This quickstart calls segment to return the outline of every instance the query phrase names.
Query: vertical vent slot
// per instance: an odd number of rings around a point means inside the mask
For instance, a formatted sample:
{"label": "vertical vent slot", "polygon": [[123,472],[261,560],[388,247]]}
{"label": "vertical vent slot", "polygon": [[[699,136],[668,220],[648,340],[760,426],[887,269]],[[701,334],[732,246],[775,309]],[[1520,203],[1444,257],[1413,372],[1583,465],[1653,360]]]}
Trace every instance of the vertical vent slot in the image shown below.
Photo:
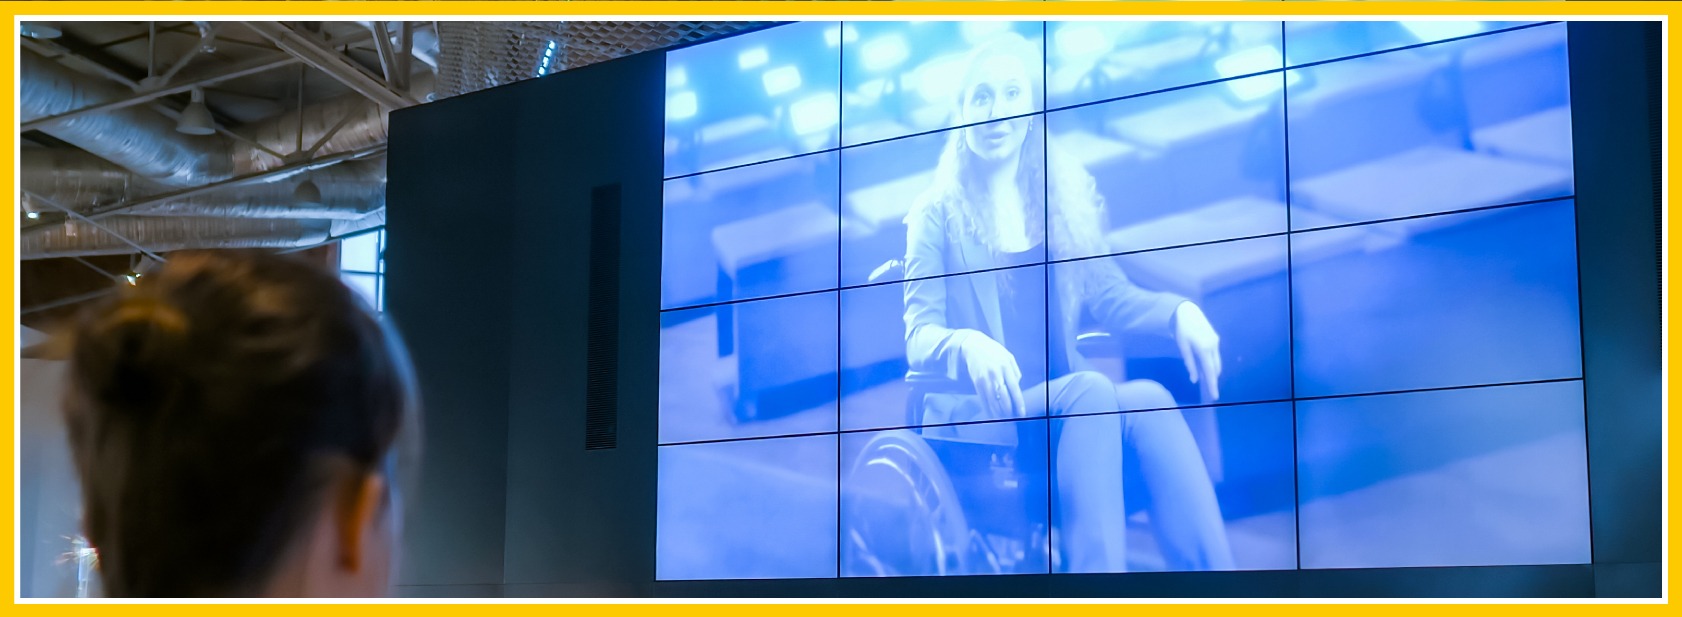
{"label": "vertical vent slot", "polygon": [[588,310],[585,440],[585,450],[614,449],[617,444],[617,414],[618,360],[621,185],[616,183],[593,188],[591,193]]}

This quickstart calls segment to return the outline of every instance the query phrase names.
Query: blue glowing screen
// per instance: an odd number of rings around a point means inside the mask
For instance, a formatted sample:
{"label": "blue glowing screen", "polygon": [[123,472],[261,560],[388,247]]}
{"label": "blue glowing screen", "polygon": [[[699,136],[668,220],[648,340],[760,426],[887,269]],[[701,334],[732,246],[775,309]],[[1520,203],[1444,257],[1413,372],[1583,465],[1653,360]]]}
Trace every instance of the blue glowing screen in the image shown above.
{"label": "blue glowing screen", "polygon": [[661,296],[657,577],[663,580],[858,577],[1588,563],[1590,559],[1571,124],[1565,24],[1517,22],[931,22],[797,22],[668,52]]}

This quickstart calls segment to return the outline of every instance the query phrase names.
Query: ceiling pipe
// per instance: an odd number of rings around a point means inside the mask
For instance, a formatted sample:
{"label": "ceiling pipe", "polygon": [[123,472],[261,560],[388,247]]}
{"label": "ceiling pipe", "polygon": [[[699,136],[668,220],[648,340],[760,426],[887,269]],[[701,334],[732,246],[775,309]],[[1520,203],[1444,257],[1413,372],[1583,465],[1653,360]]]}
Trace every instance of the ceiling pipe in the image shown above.
{"label": "ceiling pipe", "polygon": [[[132,208],[121,215],[103,217],[96,224],[71,218],[52,224],[35,226],[20,235],[25,259],[53,256],[93,255],[132,252],[137,245],[150,250],[177,250],[185,248],[221,248],[257,246],[256,233],[276,230],[292,234],[272,246],[311,246],[330,241],[335,237],[383,224],[385,189],[384,159],[349,161],[311,172],[311,177],[323,193],[319,204],[297,204],[293,198],[294,178],[230,188],[212,193]],[[125,191],[148,190],[152,187],[128,172],[75,149],[24,149],[22,167],[24,183],[43,189],[40,194],[24,189],[24,208],[47,212],[60,212],[50,201],[59,198],[101,199],[108,203],[122,197]],[[280,221],[238,227],[238,234],[206,221],[213,218]],[[209,234],[190,239],[184,235],[188,232]],[[100,228],[109,225],[116,233]]]}
{"label": "ceiling pipe", "polygon": [[24,38],[20,40],[22,46],[48,59],[73,65],[82,71],[96,74],[112,82],[118,83],[131,90],[138,89],[139,83],[103,64],[78,55],[51,41]]}
{"label": "ceiling pipe", "polygon": [[[96,206],[79,213],[94,220],[105,217],[176,201],[195,198],[231,188],[275,181],[305,171],[322,169],[341,162],[372,157],[384,153],[386,148],[384,144],[372,147],[329,155],[310,160],[297,162],[212,183],[102,206]],[[41,228],[50,227],[55,223],[42,223],[25,226],[22,231],[27,235]]]}
{"label": "ceiling pipe", "polygon": [[217,73],[179,82],[173,85],[83,107],[25,122],[20,125],[20,131],[39,130],[55,122],[90,114],[107,112],[148,103],[161,98],[187,92],[226,81],[270,71],[295,64],[299,60],[289,55],[277,55],[246,62]]}
{"label": "ceiling pipe", "polygon": [[[86,114],[45,123],[39,130],[92,153],[157,183],[170,186],[184,186],[226,179],[234,175],[232,143],[224,138],[186,135],[176,132],[174,120],[149,109],[126,107],[107,112]],[[20,116],[27,122],[102,103],[130,97],[115,86],[97,82],[33,53],[20,53]]]}
{"label": "ceiling pipe", "polygon": [[122,238],[143,238],[147,250],[158,252],[214,247],[228,248],[294,247],[322,242],[331,236],[332,222],[319,220],[231,218],[152,217],[117,216],[98,221],[97,225],[76,219],[36,234],[27,234],[19,239],[19,254],[21,259],[119,254],[131,254],[136,250]]}
{"label": "ceiling pipe", "polygon": [[33,194],[26,191],[24,195],[50,207],[59,210],[69,217],[65,225],[59,226],[60,231],[67,228],[85,227],[102,233],[110,240],[118,242],[142,254],[159,261],[164,261],[164,258],[132,239],[129,234],[124,233],[78,213],[69,208],[38,195]]}

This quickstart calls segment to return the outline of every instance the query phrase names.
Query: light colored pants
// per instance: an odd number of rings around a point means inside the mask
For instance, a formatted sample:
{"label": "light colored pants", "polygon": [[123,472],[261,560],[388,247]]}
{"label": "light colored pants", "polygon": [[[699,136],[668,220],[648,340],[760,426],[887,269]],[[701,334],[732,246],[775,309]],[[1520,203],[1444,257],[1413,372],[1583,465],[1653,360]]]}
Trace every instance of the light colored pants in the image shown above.
{"label": "light colored pants", "polygon": [[[1053,419],[1056,503],[1052,515],[1060,523],[1061,572],[1120,572],[1126,570],[1126,513],[1123,491],[1123,448],[1134,450],[1150,501],[1147,512],[1168,570],[1223,570],[1235,568],[1221,513],[1201,453],[1171,395],[1155,381],[1137,380],[1116,384],[1100,372],[1076,372],[1024,391],[1030,417],[1043,413],[1048,403]],[[1061,420],[1054,416],[1108,412],[1123,409],[1158,409],[1162,411],[1114,413]]]}

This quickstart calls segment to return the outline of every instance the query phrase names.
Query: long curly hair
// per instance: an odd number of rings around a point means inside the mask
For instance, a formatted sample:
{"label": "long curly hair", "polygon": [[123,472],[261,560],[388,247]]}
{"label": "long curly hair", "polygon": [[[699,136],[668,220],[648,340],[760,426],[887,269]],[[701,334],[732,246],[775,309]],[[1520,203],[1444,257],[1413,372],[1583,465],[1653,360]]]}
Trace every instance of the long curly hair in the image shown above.
{"label": "long curly hair", "polygon": [[[1095,179],[1078,160],[1048,145],[1044,115],[1030,115],[1015,179],[1025,211],[1027,232],[1031,242],[1047,242],[1050,259],[1067,259],[1108,253],[1103,237],[1107,219],[1104,199],[1097,189]],[[914,202],[913,215],[923,208],[935,208],[943,216],[949,233],[962,233],[996,253],[1001,251],[991,194],[978,171],[982,163],[966,142],[964,130],[952,130],[942,150],[930,185]],[[1020,35],[1007,32],[974,49],[967,59],[965,74],[987,57],[1003,53],[1016,55],[1027,67],[1040,66],[1039,49]],[[961,91],[954,100],[953,117],[960,118]],[[1062,271],[1084,271],[1092,268],[1073,267]]]}

